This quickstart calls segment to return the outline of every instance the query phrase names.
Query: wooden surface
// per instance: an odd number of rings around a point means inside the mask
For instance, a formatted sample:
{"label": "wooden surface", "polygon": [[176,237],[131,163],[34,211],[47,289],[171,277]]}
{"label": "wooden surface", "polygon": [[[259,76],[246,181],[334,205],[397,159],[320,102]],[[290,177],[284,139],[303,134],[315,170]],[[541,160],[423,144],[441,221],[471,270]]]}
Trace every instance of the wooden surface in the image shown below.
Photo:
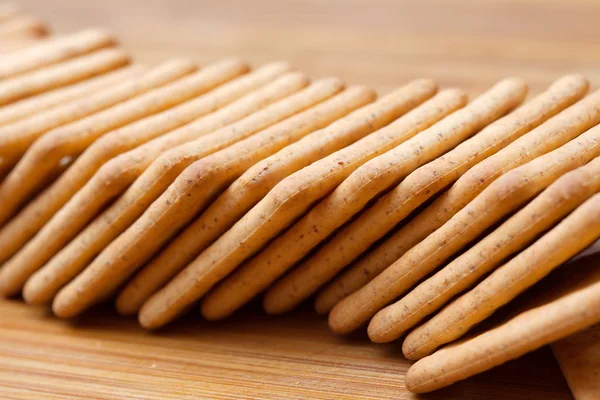
{"label": "wooden surface", "polygon": [[[461,86],[474,96],[505,76],[514,75],[526,78],[535,94],[563,73],[577,71],[587,74],[596,88],[600,85],[600,2],[589,0],[550,0],[384,1],[335,0],[327,1],[258,0],[254,2],[162,0],[131,1],[21,0],[21,5],[50,22],[56,32],[67,32],[92,26],[105,26],[115,33],[140,61],[151,63],[186,54],[204,63],[228,56],[242,56],[255,65],[282,58],[314,77],[337,75],[352,83],[370,84],[383,93],[413,77],[433,77],[444,86]],[[409,364],[400,357],[400,344],[373,345],[363,336],[339,338],[329,332],[324,320],[313,315],[308,309],[277,319],[250,310],[225,323],[209,324],[201,321],[196,312],[156,335],[143,332],[132,319],[118,317],[109,308],[94,310],[76,322],[57,321],[45,309],[33,308],[16,301],[0,301],[0,398],[157,398],[412,398],[403,388],[403,376]],[[568,399],[572,397],[548,348],[437,393],[423,397],[429,399]]]}

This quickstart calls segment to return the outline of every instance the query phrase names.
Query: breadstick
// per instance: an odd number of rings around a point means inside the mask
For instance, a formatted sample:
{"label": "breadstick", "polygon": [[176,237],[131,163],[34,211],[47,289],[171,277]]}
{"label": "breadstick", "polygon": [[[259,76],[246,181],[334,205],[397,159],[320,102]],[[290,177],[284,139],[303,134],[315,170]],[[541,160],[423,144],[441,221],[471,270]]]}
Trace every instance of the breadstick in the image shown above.
{"label": "breadstick", "polygon": [[[397,260],[409,249],[440,227],[498,177],[508,171],[558,147],[600,121],[600,90],[582,100],[525,135],[473,167],[462,176],[452,187],[412,220],[394,234],[375,250],[378,258],[369,256],[360,261],[360,268],[364,271],[367,260],[374,264],[370,271],[378,272],[386,269],[390,251],[399,253],[399,257],[391,261],[390,264]],[[332,324],[339,333],[355,329],[373,315],[354,318],[355,310],[346,307],[344,312],[338,309],[338,321]],[[356,228],[363,227],[364,232],[370,224],[372,233],[377,231],[368,220],[375,214],[374,207],[365,212],[346,230],[341,230],[338,235],[349,234],[349,230],[359,237]],[[410,201],[410,186],[403,190],[404,182],[399,185],[398,191],[406,190]],[[386,220],[380,222],[383,230]],[[347,307],[352,307],[349,301]],[[347,310],[349,315],[344,316]],[[353,319],[353,323],[348,322]]]}
{"label": "breadstick", "polygon": [[[263,197],[281,179],[320,158],[350,144],[367,133],[356,129],[352,114],[320,130],[312,133],[287,146],[275,154],[255,164],[239,178],[215,201],[203,212],[199,218],[175,238],[147,265],[127,284],[117,299],[116,305],[119,312],[123,314],[135,314],[148,298],[185,266],[209,244],[216,239]],[[375,100],[376,95],[373,90],[362,87],[353,87],[331,101],[331,105],[342,103],[335,117],[340,117]]]}
{"label": "breadstick", "polygon": [[37,18],[24,15],[18,15],[8,19],[0,24],[0,40],[23,38],[36,38],[46,36],[49,32],[48,28],[44,22]]}
{"label": "breadstick", "polygon": [[99,30],[87,30],[63,37],[57,39],[33,48],[22,51],[6,57],[0,65],[0,80],[1,80],[64,61],[92,52],[99,49],[114,46],[116,43],[114,38],[106,32]]}
{"label": "breadstick", "polygon": [[[330,327],[357,327],[396,298],[400,296],[462,248],[502,218],[519,207],[549,185],[563,174],[586,163],[600,154],[600,125],[587,131],[577,138],[557,149],[504,174],[490,185],[485,190],[441,227],[414,247],[365,286],[342,301],[332,311],[330,318]],[[382,341],[386,338],[370,337],[374,341]],[[360,303],[360,307],[348,308]]]}
{"label": "breadstick", "polygon": [[109,72],[105,74],[71,85],[34,96],[0,108],[0,126],[24,119],[33,115],[70,102],[74,100],[91,97],[105,88],[113,86],[118,83],[121,83],[140,75],[146,71],[146,68],[141,65],[131,65],[131,66],[120,68],[113,72]]}
{"label": "breadstick", "polygon": [[[384,129],[308,166],[284,179],[276,186],[236,224],[207,249],[191,264],[178,275],[164,288],[147,301],[140,313],[140,321],[144,327],[155,327],[167,322],[188,305],[203,295],[207,290],[235,268],[300,215],[314,202],[328,193],[361,164],[391,148],[429,126],[442,117],[439,100],[427,103],[404,117],[404,129]],[[419,80],[412,83],[358,112],[356,116],[368,114],[366,119],[356,118],[356,124],[366,124],[368,129],[374,130],[386,125],[408,109],[430,97],[435,91],[435,85],[430,80]]]}
{"label": "breadstick", "polygon": [[6,260],[25,244],[94,174],[105,162],[117,155],[142,144],[166,132],[184,125],[214,109],[216,102],[210,99],[185,102],[204,93],[215,87],[248,71],[248,64],[238,60],[225,60],[160,88],[154,90],[135,100],[139,104],[155,104],[161,108],[177,106],[108,133],[97,140],[79,156],[72,167],[47,189],[33,200],[0,231],[0,243],[4,243],[0,251],[0,262]]}
{"label": "breadstick", "polygon": [[0,106],[2,106],[43,92],[61,87],[78,82],[119,67],[128,64],[129,59],[125,52],[121,50],[112,48],[100,50],[89,55],[84,56],[62,63],[50,66],[5,80],[0,85]]}
{"label": "breadstick", "polygon": [[[222,150],[199,160],[185,169],[157,200],[153,202],[140,218],[103,251],[86,270],[59,293],[53,305],[62,304],[79,312],[96,300],[115,290],[134,271],[178,231],[230,182],[258,160],[282,148],[286,142],[292,141],[314,130],[326,126],[331,120],[331,104],[327,103],[291,117]],[[337,79],[325,79],[315,83],[303,92],[289,98],[290,112],[303,110],[332,96],[343,88],[343,83]],[[185,151],[188,156],[199,154],[198,150],[190,151],[194,143],[185,145]],[[272,110],[265,110],[266,115],[275,115],[274,107],[268,107]],[[106,268],[105,260],[110,260],[110,268]],[[339,103],[334,101],[334,110],[339,107]],[[81,295],[82,286],[86,293]],[[181,154],[181,149],[173,149]],[[147,183],[144,187],[152,186]],[[72,311],[66,311],[71,315]],[[171,160],[175,157],[170,155]]]}
{"label": "breadstick", "polygon": [[[418,167],[442,155],[496,119],[503,116],[522,102],[527,92],[527,86],[519,79],[511,78],[500,82],[464,109],[457,112],[386,153],[368,162],[352,174],[281,237],[273,242],[238,273],[247,273],[244,293],[251,287],[249,299],[263,290],[340,226],[361,210],[367,203],[384,190],[401,180]],[[327,263],[312,262],[319,258],[319,252],[316,256],[301,264],[271,287],[265,294],[263,308],[267,313],[274,314],[290,311],[338,272]],[[237,288],[230,292],[239,292]]]}
{"label": "breadstick", "polygon": [[580,332],[553,343],[551,347],[575,400],[594,400],[600,392],[600,354],[600,323]]}
{"label": "breadstick", "polygon": [[600,194],[596,194],[584,203],[554,228],[508,262],[496,270],[474,288],[452,302],[426,323],[412,331],[406,338],[403,344],[403,354],[410,359],[419,359],[430,354],[439,346],[457,339],[477,323],[485,319],[501,306],[509,302],[561,264],[584,249],[600,237]]}
{"label": "breadstick", "polygon": [[[549,287],[551,296],[543,302],[537,301],[525,311],[502,324],[468,340],[444,348],[412,365],[405,378],[406,387],[411,391],[420,393],[436,390],[489,369],[560,339],[567,337],[600,321],[600,271],[597,260],[592,260],[596,262],[583,270],[581,263],[563,267],[572,274],[565,279],[551,281],[554,285]],[[596,216],[600,214],[596,206]]]}
{"label": "breadstick", "polygon": [[18,39],[0,40],[0,55],[10,55],[31,47],[44,43],[48,41],[47,39],[39,38],[20,38]]}
{"label": "breadstick", "polygon": [[600,190],[600,158],[596,158],[586,165],[564,175],[556,181],[527,205],[498,228],[434,275],[422,283],[397,302],[381,310],[374,316],[369,325],[369,335],[379,341],[390,341],[396,339],[407,330],[415,325],[428,315],[436,311],[455,296],[471,287],[485,274],[492,270],[508,257],[524,248],[541,233],[548,229],[588,198]]}
{"label": "breadstick", "polygon": [[[48,284],[55,292],[86,266],[92,258],[114,239],[112,235],[117,234],[134,221],[120,222],[125,226],[116,225],[114,220],[119,216],[131,216],[135,220],[148,206],[135,207],[139,202],[134,193],[152,194],[148,191],[130,188],[131,194],[123,197],[95,219],[98,212],[136,180],[153,161],[170,148],[200,138],[196,144],[201,148],[203,143],[207,154],[217,151],[238,140],[247,132],[241,129],[245,126],[241,119],[288,95],[297,91],[308,84],[307,78],[295,73],[286,75],[212,114],[190,123],[118,156],[105,163],[92,178],[43,228],[29,243],[3,267],[11,271],[13,289],[18,291],[25,280],[58,252],[92,219],[91,224],[43,269],[43,273],[65,282],[57,283],[48,278]],[[274,78],[273,74],[282,70],[287,65],[274,65],[237,86],[245,87]],[[140,180],[143,185],[147,180]]]}
{"label": "breadstick", "polygon": [[[324,263],[337,271],[349,264],[418,207],[440,191],[461,177],[467,170],[498,151],[583,97],[589,86],[587,80],[579,75],[568,75],[558,80],[543,93],[522,107],[484,129],[475,136],[448,153],[420,168],[410,175],[387,195],[383,197],[354,222],[334,236],[309,262],[316,268]],[[386,250],[375,250],[377,257],[368,255],[346,271],[324,289],[315,302],[315,307],[319,313],[326,314],[343,298],[366,284],[386,267],[399,258],[402,254],[400,248],[396,253],[388,249],[387,242],[381,246]],[[413,245],[424,238],[412,234],[408,236],[403,235],[398,239]],[[394,258],[387,264],[377,263],[377,259]]]}
{"label": "breadstick", "polygon": [[179,98],[170,98],[165,95],[165,90],[157,89],[193,72],[197,67],[188,60],[178,60],[165,65],[148,74],[137,83],[137,96],[127,101],[73,123],[56,129],[46,134],[34,143],[0,186],[0,224],[5,223],[26,200],[47,181],[48,177],[64,157],[78,155],[97,139],[108,132],[147,116],[167,109],[180,102]]}

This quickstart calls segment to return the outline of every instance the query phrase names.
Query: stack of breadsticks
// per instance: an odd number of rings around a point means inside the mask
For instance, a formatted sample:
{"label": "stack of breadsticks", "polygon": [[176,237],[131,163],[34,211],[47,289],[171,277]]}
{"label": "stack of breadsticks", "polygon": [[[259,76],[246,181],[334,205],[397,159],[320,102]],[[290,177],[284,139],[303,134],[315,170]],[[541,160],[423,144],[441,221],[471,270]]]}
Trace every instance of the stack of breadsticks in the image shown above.
{"label": "stack of breadsticks", "polygon": [[243,60],[229,59],[202,67],[188,59],[174,59],[153,67],[134,63],[110,33],[95,29],[31,42],[46,29],[9,7],[0,8],[0,285],[2,296],[22,295],[29,304],[50,304],[57,317],[74,317],[99,302],[114,298],[120,314],[137,314],[142,327],[160,328],[200,302],[201,314],[208,320],[224,319],[264,291],[263,309],[272,315],[287,312],[314,295],[316,312],[327,315],[333,331],[344,334],[366,326],[373,342],[403,341],[404,356],[419,361],[408,371],[406,386],[416,392],[435,390],[600,322],[600,261],[589,267],[585,275],[561,280],[562,292],[493,327],[457,344],[457,340],[529,288],[539,291],[537,282],[600,238],[600,101],[600,91],[587,95],[588,81],[580,75],[566,75],[550,85],[547,90],[524,104],[528,86],[517,77],[503,80],[469,103],[461,89],[438,89],[434,80],[417,79],[380,98],[367,86],[347,86],[337,78],[312,80],[280,61],[251,70]]}

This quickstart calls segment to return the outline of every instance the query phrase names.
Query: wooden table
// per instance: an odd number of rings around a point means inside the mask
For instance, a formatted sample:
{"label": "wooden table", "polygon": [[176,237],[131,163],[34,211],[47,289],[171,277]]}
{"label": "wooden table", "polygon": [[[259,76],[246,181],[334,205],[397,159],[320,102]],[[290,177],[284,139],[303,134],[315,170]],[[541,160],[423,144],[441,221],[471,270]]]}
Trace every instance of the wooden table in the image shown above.
{"label": "wooden table", "polygon": [[[241,56],[256,65],[278,59],[288,60],[313,77],[337,75],[352,83],[370,84],[383,93],[413,77],[434,77],[443,86],[459,86],[476,96],[503,76],[518,75],[529,81],[532,93],[538,92],[563,73],[577,71],[585,73],[596,87],[600,82],[600,29],[596,28],[600,15],[600,2],[589,0],[553,0],[384,1],[334,0],[326,1],[258,0],[254,2],[162,0],[131,1],[21,0],[25,7],[50,22],[57,32],[67,32],[91,26],[104,26],[115,32],[140,61],[152,63],[176,56],[192,56],[204,64],[226,56]],[[211,324],[201,321],[197,311],[159,333],[150,334],[139,328],[134,319],[120,318],[108,307],[94,310],[76,321],[67,322],[54,319],[46,309],[29,307],[16,300],[0,301],[0,398],[132,398],[149,399],[180,398],[412,398],[403,387],[403,375],[410,364],[400,356],[400,344],[374,345],[363,335],[340,339],[328,331],[325,320],[312,314],[309,307],[284,317],[265,317],[252,306],[230,320]],[[572,397],[549,350],[544,349],[423,399],[567,399]]]}

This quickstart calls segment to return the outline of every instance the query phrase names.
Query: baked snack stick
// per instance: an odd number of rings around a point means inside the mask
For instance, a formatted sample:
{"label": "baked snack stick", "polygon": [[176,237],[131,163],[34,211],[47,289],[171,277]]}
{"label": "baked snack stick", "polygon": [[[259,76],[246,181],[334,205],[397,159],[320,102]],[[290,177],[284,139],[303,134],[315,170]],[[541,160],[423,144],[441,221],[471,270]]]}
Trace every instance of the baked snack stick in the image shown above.
{"label": "baked snack stick", "polygon": [[[458,212],[442,226],[410,250],[366,285],[343,300],[332,311],[329,318],[330,327],[337,332],[346,332],[360,326],[381,309],[403,294],[489,228],[506,216],[517,209],[565,173],[586,163],[600,154],[600,125],[591,129],[559,148],[502,175],[466,206]],[[371,337],[372,341],[385,341],[385,338]]]}
{"label": "baked snack stick", "polygon": [[419,359],[430,354],[441,345],[452,341],[460,337],[472,327],[483,320],[537,282],[558,266],[583,250],[600,237],[600,194],[596,194],[585,202],[551,230],[508,262],[494,271],[485,279],[472,289],[454,300],[427,322],[410,332],[403,344],[403,354],[410,359]]}
{"label": "baked snack stick", "polygon": [[134,77],[139,76],[147,70],[143,65],[136,64],[117,69],[117,70],[100,75],[78,83],[53,90],[4,106],[0,108],[0,127],[7,124],[15,122],[70,102],[74,100],[92,96],[105,88],[125,81]]}
{"label": "baked snack stick", "polygon": [[[0,292],[9,293],[20,290],[26,279],[55,255],[68,243],[67,248],[46,269],[64,275],[72,266],[71,255],[80,253],[79,246],[84,250],[90,250],[88,245],[102,240],[99,231],[110,227],[108,233],[112,234],[116,226],[106,226],[106,222],[110,224],[115,215],[120,215],[127,204],[127,197],[94,219],[101,209],[123,192],[166,150],[199,138],[204,145],[206,152],[214,152],[240,139],[246,131],[236,132],[240,127],[236,122],[261,109],[299,90],[308,84],[307,78],[297,73],[288,73],[268,84],[274,78],[273,74],[279,75],[282,68],[287,68],[286,64],[278,64],[247,76],[247,80],[232,83],[229,90],[247,89],[260,83],[265,85],[211,114],[196,120],[120,155],[105,163],[94,175],[52,218],[33,239],[28,242],[0,271],[0,276],[11,276],[11,283],[3,286],[12,290],[5,292],[0,281]],[[91,220],[95,220],[81,234],[81,240],[69,241],[83,229]],[[76,275],[90,260],[88,259],[74,272],[72,276]],[[115,237],[111,237],[96,251],[98,252]]]}
{"label": "baked snack stick", "polygon": [[524,311],[501,324],[479,335],[445,347],[431,355],[418,361],[410,367],[405,378],[406,387],[411,391],[420,393],[433,391],[482,372],[582,330],[600,321],[600,269],[596,258],[588,266],[582,265],[583,260],[563,267],[556,271],[565,273],[549,277],[542,282],[538,292],[543,294],[534,298]]}
{"label": "baked snack stick", "polygon": [[253,165],[236,180],[191,224],[180,233],[129,282],[117,298],[116,307],[121,314],[135,314],[144,302],[190,262],[205,248],[229,228],[272,189],[282,179],[312,162],[352,143],[369,132],[361,126],[357,126],[355,119],[360,110],[344,117],[343,115],[374,101],[377,96],[373,90],[363,87],[351,87],[342,94],[330,101],[332,105],[338,102],[345,104],[337,112],[341,119],[320,130],[311,133],[294,143],[288,145],[276,153]]}
{"label": "baked snack stick", "polygon": [[[104,298],[111,293],[176,233],[211,200],[231,182],[257,161],[282,148],[285,144],[296,140],[314,130],[322,128],[336,118],[340,105],[336,99],[322,104],[318,104],[342,89],[344,84],[338,79],[330,78],[315,82],[306,92],[320,93],[320,97],[304,96],[318,103],[311,108],[305,109],[310,103],[306,102],[304,108],[294,115],[222,150],[198,160],[183,171],[156,201],[126,230],[105,249],[85,270],[59,293],[53,304],[69,304],[68,316],[81,311],[97,300]],[[186,152],[191,147],[186,144]],[[83,286],[85,294],[81,295]]]}
{"label": "baked snack stick", "polygon": [[17,52],[5,57],[0,65],[0,81],[17,75],[71,59],[87,54],[99,49],[113,46],[117,43],[114,38],[106,32],[101,30],[86,30],[77,33],[62,37],[56,39],[22,51]]}
{"label": "baked snack stick", "polygon": [[0,55],[8,55],[12,53],[26,49],[46,42],[47,40],[43,38],[21,38],[19,39],[0,40]]}
{"label": "baked snack stick", "polygon": [[43,187],[51,173],[64,157],[78,155],[101,136],[113,130],[176,105],[185,99],[175,96],[170,97],[166,95],[170,90],[165,86],[195,71],[197,67],[189,60],[176,60],[159,67],[146,75],[135,85],[137,89],[132,98],[107,109],[70,124],[55,129],[45,134],[31,146],[13,169],[0,185],[0,225],[5,223],[32,194]]}
{"label": "baked snack stick", "polygon": [[591,327],[553,343],[551,347],[554,354],[566,379],[575,400],[595,400],[600,392],[600,323]]}
{"label": "baked snack stick", "polygon": [[[366,163],[358,169],[284,234],[271,243],[249,263],[236,273],[232,280],[245,273],[243,292],[250,292],[249,299],[266,288],[344,223],[361,210],[370,201],[383,191],[397,183],[420,166],[442,155],[490,123],[517,107],[523,100],[527,91],[527,85],[519,79],[511,78],[500,82],[466,107],[450,115],[431,127],[384,154]],[[277,314],[289,311],[311,295],[339,271],[326,262],[319,262],[319,253],[304,261],[267,290],[263,302],[263,309],[270,314]],[[231,288],[229,293],[240,293],[240,288]],[[230,295],[223,293],[223,299],[231,299]],[[207,312],[210,307],[202,307]],[[215,306],[222,302],[214,301]]]}
{"label": "baked snack stick", "polygon": [[[329,156],[317,161],[282,180],[254,207],[238,222],[207,249],[193,262],[160,291],[148,300],[140,312],[140,321],[144,327],[156,327],[167,322],[200,297],[212,286],[225,276],[303,213],[315,202],[327,194],[361,164],[393,147],[443,117],[439,100],[431,100],[402,117],[403,129],[395,122],[395,129],[382,129]],[[412,83],[357,112],[356,117],[367,114],[365,119],[356,118],[356,123],[364,125],[368,129],[376,130],[388,124],[405,111],[422,102],[435,92],[435,85],[429,80],[419,80]]]}
{"label": "baked snack stick", "polygon": [[5,20],[0,23],[0,40],[7,40],[23,38],[37,38],[46,36],[50,32],[47,26],[43,21],[38,18],[27,15],[20,15],[18,14]]}
{"label": "baked snack stick", "polygon": [[249,69],[247,64],[238,60],[226,60],[207,67],[198,72],[184,77],[163,87],[156,89],[137,99],[139,104],[146,101],[173,107],[108,133],[101,137],[89,146],[77,159],[72,166],[44,191],[36,197],[18,214],[9,221],[0,231],[0,242],[4,244],[0,250],[0,262],[4,261],[14,254],[84,185],[105,162],[121,153],[132,149],[146,142],[208,113],[229,98],[221,97],[201,99],[197,97],[234,78],[246,73]]}
{"label": "baked snack stick", "polygon": [[565,174],[557,180],[528,204],[500,226],[443,268],[416,287],[395,303],[381,310],[374,316],[369,325],[369,335],[379,341],[388,341],[395,340],[426,317],[436,311],[458,294],[472,287],[482,277],[491,271],[510,256],[526,247],[539,235],[550,228],[583,202],[600,190],[600,156],[586,165]]}
{"label": "baked snack stick", "polygon": [[[568,108],[504,147],[498,146],[496,152],[468,169],[446,192],[442,194],[431,204],[351,266],[345,274],[341,275],[337,284],[343,285],[343,293],[351,293],[362,287],[378,274],[398,259],[407,251],[441,226],[497,178],[506,172],[564,144],[586,130],[600,122],[600,90]],[[328,246],[331,262],[336,258],[340,264],[348,264],[377,240],[389,231],[421,203],[420,196],[428,197],[428,184],[415,193],[413,186],[418,186],[419,182],[427,182],[427,174],[433,172],[426,167],[415,172],[373,206],[365,211],[351,224],[340,231]],[[334,248],[340,252],[335,256]],[[345,236],[353,240],[344,240]],[[553,96],[548,99],[552,103]]]}
{"label": "baked snack stick", "polygon": [[124,51],[114,48],[100,50],[85,56],[47,67],[4,80],[0,84],[0,107],[43,92],[79,82],[129,63],[129,59]]}

